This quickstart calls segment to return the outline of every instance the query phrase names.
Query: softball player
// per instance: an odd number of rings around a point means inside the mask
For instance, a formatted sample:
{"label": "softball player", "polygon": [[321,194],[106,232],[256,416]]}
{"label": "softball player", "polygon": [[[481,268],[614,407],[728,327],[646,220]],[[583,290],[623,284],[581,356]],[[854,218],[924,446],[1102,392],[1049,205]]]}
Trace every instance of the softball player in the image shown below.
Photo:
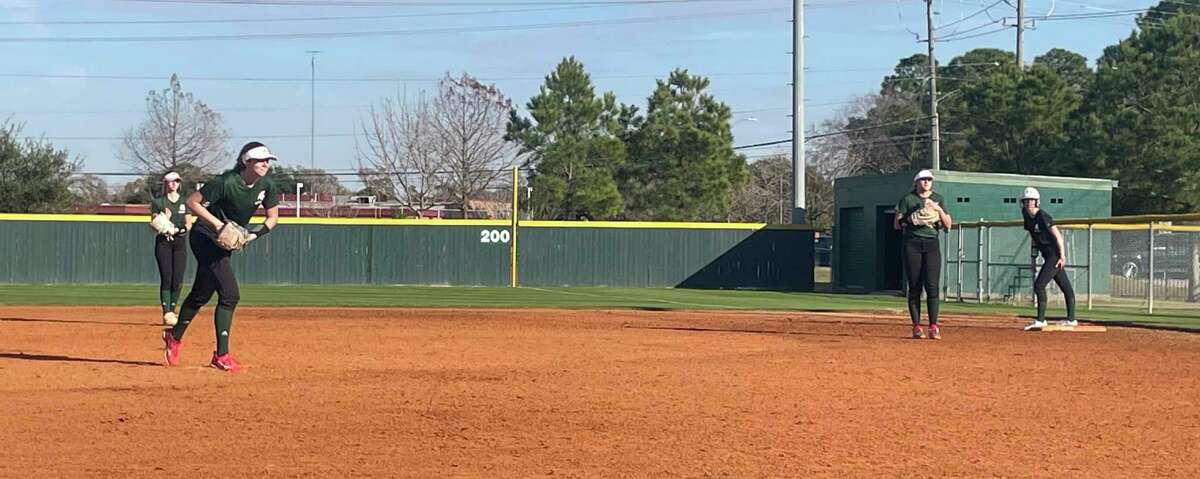
{"label": "softball player", "polygon": [[181,177],[177,172],[169,172],[163,177],[164,187],[164,196],[151,199],[150,210],[152,218],[160,214],[167,216],[176,229],[175,233],[160,233],[155,236],[154,252],[160,277],[160,301],[163,317],[163,323],[168,326],[175,326],[177,318],[175,311],[181,290],[183,276],[187,266],[185,237],[190,226],[185,199],[180,195]]}
{"label": "softball player", "polygon": [[940,230],[952,228],[952,219],[944,209],[944,198],[933,190],[933,173],[928,170],[922,170],[914,176],[914,186],[911,192],[902,197],[897,205],[893,227],[903,231],[903,258],[908,288],[907,298],[914,340],[926,337],[920,326],[921,293],[924,288],[927,300],[927,311],[929,319],[929,338],[941,339],[938,321],[939,289],[941,257],[939,238]]}
{"label": "softball player", "polygon": [[1047,325],[1045,318],[1047,300],[1046,289],[1052,278],[1064,295],[1068,314],[1068,318],[1062,325],[1073,327],[1077,325],[1075,313],[1075,295],[1069,279],[1065,272],[1066,257],[1063,237],[1050,215],[1040,208],[1040,192],[1032,186],[1024,189],[1020,197],[1024,227],[1031,237],[1031,267],[1040,252],[1043,259],[1043,264],[1034,281],[1034,287],[1037,304],[1037,318],[1023,329],[1028,330],[1040,330]]}
{"label": "softball player", "polygon": [[[214,317],[217,346],[210,363],[212,367],[224,371],[238,371],[241,367],[229,352],[229,335],[235,309],[239,301],[239,288],[230,263],[231,253],[245,244],[273,230],[278,222],[279,190],[272,180],[266,176],[270,168],[270,160],[278,160],[261,142],[249,142],[240,150],[235,168],[212,178],[199,190],[188,197],[187,206],[199,219],[190,237],[191,249],[198,263],[195,279],[192,288],[181,307],[177,324],[163,333],[166,364],[170,366],[177,365],[181,341],[190,323],[202,306],[208,302],[214,292],[219,295]],[[265,222],[251,227],[248,223],[259,207],[265,208],[267,216]],[[237,237],[237,241],[230,241],[231,236]]]}

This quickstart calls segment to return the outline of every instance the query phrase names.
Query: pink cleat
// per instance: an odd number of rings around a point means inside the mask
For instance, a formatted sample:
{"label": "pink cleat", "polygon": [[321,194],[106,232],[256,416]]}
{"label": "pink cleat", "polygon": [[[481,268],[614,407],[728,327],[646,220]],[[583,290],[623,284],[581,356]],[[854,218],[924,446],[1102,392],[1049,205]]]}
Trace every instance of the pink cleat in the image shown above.
{"label": "pink cleat", "polygon": [[167,366],[174,366],[178,364],[179,354],[181,345],[181,341],[174,338],[170,329],[165,329],[162,334],[162,338],[164,343],[164,358]]}
{"label": "pink cleat", "polygon": [[241,371],[241,367],[235,359],[228,353],[219,356],[214,352],[209,366],[222,371],[235,372]]}
{"label": "pink cleat", "polygon": [[940,329],[937,324],[932,324],[929,328],[929,338],[936,340],[941,340]]}

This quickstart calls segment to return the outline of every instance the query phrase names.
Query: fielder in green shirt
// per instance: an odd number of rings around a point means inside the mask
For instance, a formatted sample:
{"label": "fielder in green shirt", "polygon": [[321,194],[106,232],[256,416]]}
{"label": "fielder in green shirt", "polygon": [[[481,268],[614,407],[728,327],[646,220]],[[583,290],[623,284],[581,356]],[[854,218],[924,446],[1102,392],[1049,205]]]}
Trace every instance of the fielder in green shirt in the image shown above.
{"label": "fielder in green shirt", "polygon": [[[240,292],[230,261],[232,252],[219,246],[215,239],[226,224],[236,224],[249,229],[252,239],[266,235],[274,229],[278,220],[279,189],[267,175],[271,160],[278,160],[263,143],[249,142],[240,150],[236,167],[208,180],[199,191],[191,194],[186,205],[198,219],[190,240],[193,253],[199,263],[192,288],[181,307],[177,324],[163,333],[166,363],[171,366],[178,363],[181,341],[188,326],[203,305],[216,293],[218,301],[214,317],[217,347],[210,362],[211,367],[224,371],[237,371],[242,368],[229,352],[229,336],[234,312],[240,298]],[[266,218],[263,223],[251,226],[250,221],[259,206],[266,210]]]}

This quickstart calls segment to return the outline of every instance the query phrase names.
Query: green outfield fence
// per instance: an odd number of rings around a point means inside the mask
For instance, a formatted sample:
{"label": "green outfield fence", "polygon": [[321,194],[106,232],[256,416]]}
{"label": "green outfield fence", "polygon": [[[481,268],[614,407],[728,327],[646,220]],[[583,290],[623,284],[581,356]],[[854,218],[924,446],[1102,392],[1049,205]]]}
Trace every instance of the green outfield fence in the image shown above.
{"label": "green outfield fence", "polygon": [[[804,225],[637,222],[600,222],[295,218],[280,218],[280,228],[233,256],[239,282],[250,284],[388,284],[478,286],[577,286],[735,288],[809,291],[813,289],[813,229]],[[145,216],[0,214],[0,283],[33,284],[156,283],[158,279],[153,256],[154,235]],[[189,282],[195,265],[189,253]]]}

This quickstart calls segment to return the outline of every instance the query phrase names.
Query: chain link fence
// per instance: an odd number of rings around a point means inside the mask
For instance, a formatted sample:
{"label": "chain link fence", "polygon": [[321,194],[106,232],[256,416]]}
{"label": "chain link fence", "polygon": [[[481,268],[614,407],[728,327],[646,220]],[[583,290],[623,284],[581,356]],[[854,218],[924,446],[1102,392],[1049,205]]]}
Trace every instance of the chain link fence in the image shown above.
{"label": "chain link fence", "polygon": [[[1147,216],[1068,220],[1058,221],[1059,230],[1063,235],[1067,261],[1066,272],[1072,283],[1080,308],[1091,309],[1095,302],[1110,307],[1137,308],[1152,313],[1157,309],[1194,309],[1200,298],[1200,215],[1155,215]],[[944,296],[950,300],[1005,303],[1033,305],[1033,280],[1041,260],[1031,254],[1030,241],[1020,222],[984,222],[963,222],[947,235],[946,260],[943,288]],[[1052,283],[1048,292],[1052,304],[1063,302],[1057,286]]]}

